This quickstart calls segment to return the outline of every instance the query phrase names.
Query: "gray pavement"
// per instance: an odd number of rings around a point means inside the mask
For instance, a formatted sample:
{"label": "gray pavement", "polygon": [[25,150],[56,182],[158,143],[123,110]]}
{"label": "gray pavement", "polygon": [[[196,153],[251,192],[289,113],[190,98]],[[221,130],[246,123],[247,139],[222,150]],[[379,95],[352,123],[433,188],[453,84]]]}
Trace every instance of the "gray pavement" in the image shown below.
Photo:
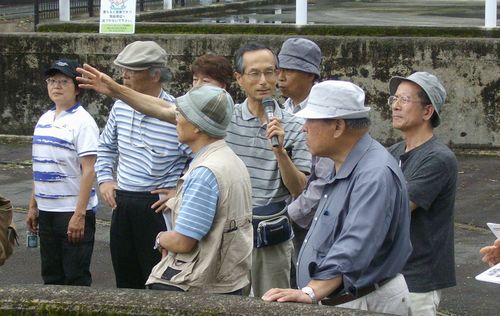
{"label": "gray pavement", "polygon": [[[484,26],[484,0],[359,0],[355,1],[337,0],[310,0],[308,6],[308,24],[314,24],[378,26],[442,26],[453,27],[476,26],[480,27]],[[274,4],[265,6],[253,7],[229,14],[221,12],[209,17],[203,18],[202,22],[237,23],[274,23],[278,24],[295,23],[295,3],[291,4]],[[199,18],[191,16],[176,17],[175,22],[200,22]]]}
{"label": "gray pavement", "polygon": [[[456,235],[455,239],[456,255],[457,287],[444,290],[439,313],[447,315],[498,315],[500,310],[500,285],[476,281],[473,277],[488,268],[480,261],[479,248],[493,242],[494,236],[486,227],[486,222],[500,222],[500,153],[496,151],[485,155],[469,155],[459,154],[459,182],[456,203]],[[0,193],[12,200],[15,207],[15,221],[21,236],[21,246],[17,248],[14,255],[0,269],[0,286],[12,284],[41,284],[39,249],[26,248],[25,239],[25,214],[31,189],[30,144],[15,144],[0,144]],[[92,287],[99,288],[114,288],[114,278],[109,251],[109,229],[110,209],[100,204],[98,215],[98,221],[94,254],[91,267],[94,281]]]}

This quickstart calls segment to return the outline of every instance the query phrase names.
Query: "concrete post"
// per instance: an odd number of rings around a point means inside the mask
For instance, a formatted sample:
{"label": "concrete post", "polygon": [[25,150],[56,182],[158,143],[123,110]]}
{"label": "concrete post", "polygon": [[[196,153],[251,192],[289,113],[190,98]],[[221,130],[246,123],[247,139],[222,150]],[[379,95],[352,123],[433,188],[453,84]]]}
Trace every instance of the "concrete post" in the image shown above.
{"label": "concrete post", "polygon": [[485,0],[485,28],[495,28],[497,25],[497,0]]}
{"label": "concrete post", "polygon": [[172,0],[164,0],[163,3],[163,9],[166,10],[172,10],[173,7]]}
{"label": "concrete post", "polygon": [[70,21],[70,1],[66,0],[59,0],[59,20],[62,21]]}
{"label": "concrete post", "polygon": [[307,25],[307,0],[296,0],[296,25]]}

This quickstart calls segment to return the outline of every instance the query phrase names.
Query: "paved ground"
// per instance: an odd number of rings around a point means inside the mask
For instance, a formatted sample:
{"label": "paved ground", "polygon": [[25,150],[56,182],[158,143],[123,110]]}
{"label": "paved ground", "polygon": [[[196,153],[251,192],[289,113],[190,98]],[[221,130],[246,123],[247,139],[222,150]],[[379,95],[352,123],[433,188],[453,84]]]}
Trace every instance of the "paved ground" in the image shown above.
{"label": "paved ground", "polygon": [[[444,291],[440,313],[448,315],[498,315],[500,308],[500,285],[476,281],[473,277],[488,268],[481,262],[478,251],[481,246],[491,243],[494,239],[493,235],[486,227],[486,222],[500,222],[500,153],[496,152],[488,156],[459,155],[459,184],[456,205],[456,236],[455,240],[456,254],[457,286]],[[30,146],[25,144],[4,145],[0,143],[0,194],[11,198],[16,209],[15,222],[21,234],[21,245],[10,260],[0,268],[0,286],[11,284],[28,284],[41,283],[39,250],[25,247],[25,213],[31,189]],[[94,281],[92,286],[98,288],[114,288],[114,277],[109,254],[109,229],[110,209],[101,205],[99,209],[95,249],[92,264],[92,270]]]}

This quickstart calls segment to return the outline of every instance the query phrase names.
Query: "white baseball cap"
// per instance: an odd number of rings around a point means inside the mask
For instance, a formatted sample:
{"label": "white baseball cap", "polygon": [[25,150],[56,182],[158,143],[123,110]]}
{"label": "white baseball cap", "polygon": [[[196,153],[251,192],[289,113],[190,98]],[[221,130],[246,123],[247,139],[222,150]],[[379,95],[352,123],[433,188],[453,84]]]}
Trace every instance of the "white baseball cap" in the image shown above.
{"label": "white baseball cap", "polygon": [[308,119],[333,119],[337,118],[348,119],[353,119],[368,118],[370,107],[364,107],[365,93],[361,88],[351,82],[334,80],[329,80],[317,84],[312,87],[306,107],[294,115]]}

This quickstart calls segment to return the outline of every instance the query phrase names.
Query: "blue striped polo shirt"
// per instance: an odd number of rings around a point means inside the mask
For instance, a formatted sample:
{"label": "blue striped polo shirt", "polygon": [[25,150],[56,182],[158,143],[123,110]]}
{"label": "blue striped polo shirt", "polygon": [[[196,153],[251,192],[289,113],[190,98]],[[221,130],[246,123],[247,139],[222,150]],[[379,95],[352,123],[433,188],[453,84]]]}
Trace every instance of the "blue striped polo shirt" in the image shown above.
{"label": "blue striped polo shirt", "polygon": [[[136,111],[121,100],[117,100],[111,109],[107,123],[100,136],[96,166],[97,179],[99,183],[113,180],[113,168],[117,162],[117,182],[120,189],[128,191],[149,191],[159,188],[173,188],[186,165],[187,157],[192,153],[187,145],[179,143],[175,125],[159,120]],[[162,90],[159,97],[164,100],[174,103],[176,99]]]}
{"label": "blue striped polo shirt", "polygon": [[182,199],[179,214],[175,223],[175,231],[183,235],[190,237],[199,241],[208,233],[212,225],[216,212],[219,194],[218,184],[215,176],[211,170],[205,167],[201,166],[191,171],[183,186]]}

